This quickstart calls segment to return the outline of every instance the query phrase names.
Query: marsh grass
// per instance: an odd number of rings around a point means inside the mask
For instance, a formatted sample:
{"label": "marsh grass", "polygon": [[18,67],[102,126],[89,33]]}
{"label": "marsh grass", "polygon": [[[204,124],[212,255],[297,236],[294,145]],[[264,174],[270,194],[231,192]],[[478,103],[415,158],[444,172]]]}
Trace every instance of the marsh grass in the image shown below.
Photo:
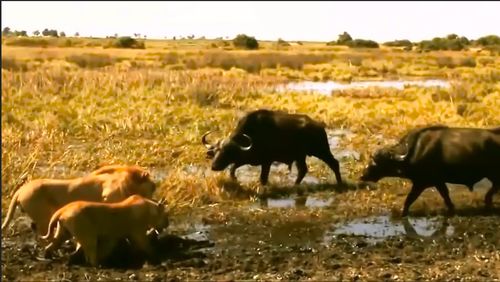
{"label": "marsh grass", "polygon": [[[227,182],[227,173],[186,173],[182,168],[191,165],[210,168],[200,138],[205,131],[217,129],[221,137],[226,136],[245,112],[261,108],[279,109],[295,113],[305,113],[326,123],[329,128],[347,128],[355,133],[354,137],[342,140],[340,146],[355,149],[365,157],[381,146],[389,143],[411,128],[428,124],[445,123],[451,126],[491,127],[500,125],[499,57],[482,55],[476,66],[441,67],[435,63],[438,56],[465,57],[474,55],[463,52],[398,53],[386,50],[347,50],[343,48],[313,51],[315,45],[292,46],[286,51],[269,51],[264,43],[260,51],[227,51],[176,47],[175,52],[161,44],[151,50],[156,42],[146,42],[147,50],[100,49],[96,48],[35,48],[7,46],[2,55],[2,185],[4,209],[11,193],[23,178],[55,177],[60,178],[81,176],[102,162],[136,164],[147,167],[158,180],[158,195],[165,195],[174,206],[188,207],[238,199],[246,201],[256,197],[252,192],[259,189],[257,179],[254,184],[236,186]],[[294,92],[276,94],[274,88],[290,79],[341,79],[345,80],[382,79],[390,75],[400,77],[440,77],[462,81],[449,89],[441,89],[408,87],[403,90],[377,89],[347,90],[331,96],[307,95]],[[366,213],[401,207],[403,196],[393,194],[394,190],[382,183],[377,191],[368,189],[350,190],[346,193],[333,190],[337,195],[335,200],[340,212],[354,212],[353,208],[342,204],[354,201],[362,203],[364,208],[359,213]],[[361,161],[342,162],[348,179],[357,179],[368,158],[363,157]],[[327,166],[308,161],[311,175],[323,178],[332,176]],[[383,139],[372,137],[380,134]],[[305,191],[314,190],[298,187]]]}

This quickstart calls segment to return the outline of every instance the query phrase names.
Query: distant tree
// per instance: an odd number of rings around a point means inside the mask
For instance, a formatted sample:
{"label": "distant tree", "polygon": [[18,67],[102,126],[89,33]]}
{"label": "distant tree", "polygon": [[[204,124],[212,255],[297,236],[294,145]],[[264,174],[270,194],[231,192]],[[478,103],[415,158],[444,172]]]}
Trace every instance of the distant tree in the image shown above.
{"label": "distant tree", "polygon": [[18,31],[16,30],[12,33],[11,31],[11,35],[12,34],[15,36],[27,37],[28,36],[27,32],[23,30],[22,31]]}
{"label": "distant tree", "polygon": [[116,34],[115,32],[114,37],[117,38],[118,36],[117,32]]}
{"label": "distant tree", "polygon": [[385,41],[384,45],[394,47],[411,47],[413,46],[412,42],[406,39],[402,40],[397,40],[386,42]]}
{"label": "distant tree", "polygon": [[487,46],[500,45],[500,37],[496,35],[487,35],[489,36],[485,36],[478,38],[475,42],[475,44],[482,46]]}
{"label": "distant tree", "polygon": [[175,41],[176,40],[176,36],[173,36],[173,40]]}
{"label": "distant tree", "polygon": [[420,50],[424,51],[437,50],[452,50],[456,51],[461,50],[468,46],[471,42],[465,37],[460,37],[455,34],[451,34],[445,37],[436,37],[431,40],[425,40],[421,41],[418,45]]}
{"label": "distant tree", "polygon": [[57,30],[50,30],[49,33],[50,36],[54,37],[58,37],[58,33]]}
{"label": "distant tree", "polygon": [[351,48],[377,48],[379,47],[378,43],[372,40],[359,39],[355,39],[355,40],[350,41],[345,44]]}
{"label": "distant tree", "polygon": [[45,36],[49,36],[50,34],[49,30],[46,28],[42,31],[42,35]]}
{"label": "distant tree", "polygon": [[61,31],[59,35],[61,37],[66,37],[66,36],[65,32]]}
{"label": "distant tree", "polygon": [[147,39],[147,35],[142,36],[145,38],[143,39]]}
{"label": "distant tree", "polygon": [[140,42],[137,40],[129,36],[124,36],[126,37],[121,37],[117,38],[113,44],[113,47],[120,48],[124,48],[141,49],[145,49],[145,47],[144,42]]}
{"label": "distant tree", "polygon": [[278,46],[281,46],[286,47],[291,45],[286,41],[280,38],[278,38],[277,43]]}
{"label": "distant tree", "polygon": [[345,45],[346,43],[351,41],[353,40],[351,36],[346,32],[343,33],[339,35],[338,36],[337,44],[341,45]]}
{"label": "distant tree", "polygon": [[40,35],[40,31],[39,30],[35,30],[33,33],[34,36],[39,36]]}
{"label": "distant tree", "polygon": [[80,36],[79,32],[76,32],[74,35],[74,37],[79,37]]}
{"label": "distant tree", "polygon": [[2,31],[2,35],[7,36],[12,34],[10,33],[12,33],[10,28],[9,27],[5,27]]}

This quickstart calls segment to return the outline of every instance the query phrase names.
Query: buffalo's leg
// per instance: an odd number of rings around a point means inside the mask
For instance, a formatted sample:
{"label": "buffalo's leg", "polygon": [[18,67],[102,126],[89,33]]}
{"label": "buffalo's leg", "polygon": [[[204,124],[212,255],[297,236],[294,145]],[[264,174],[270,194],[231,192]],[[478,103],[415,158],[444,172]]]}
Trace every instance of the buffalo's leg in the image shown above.
{"label": "buffalo's leg", "polygon": [[409,208],[413,203],[420,195],[425,189],[425,187],[418,185],[413,184],[412,188],[405,201],[403,210],[402,215],[404,217],[408,215],[409,209]]}
{"label": "buffalo's leg", "polygon": [[454,214],[455,210],[454,204],[452,202],[449,196],[449,191],[445,183],[441,183],[435,186],[442,197],[448,209],[450,214]]}
{"label": "buffalo's leg", "polygon": [[295,183],[296,185],[300,184],[306,174],[307,174],[308,170],[305,156],[304,157],[296,160],[296,165],[298,173],[297,176]]}
{"label": "buffalo's leg", "polygon": [[270,171],[271,163],[265,163],[261,165],[260,183],[263,185],[265,185],[267,184]]}
{"label": "buffalo's leg", "polygon": [[492,181],[492,186],[485,196],[485,204],[486,208],[491,208],[493,204],[493,195],[499,191],[500,187],[500,183],[496,181]]}
{"label": "buffalo's leg", "polygon": [[340,172],[340,166],[338,160],[336,160],[330,151],[324,152],[326,153],[315,155],[315,156],[327,164],[330,168],[335,174],[338,185],[343,183]]}

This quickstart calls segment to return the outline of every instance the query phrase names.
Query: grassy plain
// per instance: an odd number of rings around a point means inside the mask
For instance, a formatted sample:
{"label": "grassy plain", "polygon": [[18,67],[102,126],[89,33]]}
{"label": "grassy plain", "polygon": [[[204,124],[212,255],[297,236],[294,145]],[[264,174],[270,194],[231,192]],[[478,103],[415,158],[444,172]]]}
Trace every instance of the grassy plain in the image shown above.
{"label": "grassy plain", "polygon": [[[216,41],[199,40],[146,41],[146,49],[135,50],[94,47],[21,47],[4,45],[2,55],[2,177],[3,197],[7,197],[23,175],[33,178],[42,177],[70,177],[86,172],[101,163],[116,162],[140,164],[161,175],[160,190],[172,203],[193,205],[222,200],[224,196],[221,189],[226,175],[214,174],[206,177],[182,172],[186,165],[208,166],[199,137],[207,130],[217,129],[226,136],[244,112],[264,107],[308,114],[327,123],[329,128],[349,128],[357,137],[340,145],[361,151],[362,161],[348,163],[348,178],[357,178],[370,153],[385,142],[371,137],[375,134],[382,134],[386,141],[396,138],[403,132],[416,126],[434,123],[465,126],[489,127],[500,125],[500,58],[485,51],[439,52],[420,53],[385,47],[376,50],[333,47],[318,43],[305,43],[288,48],[265,42],[259,51],[225,50],[233,48]],[[342,91],[332,96],[306,95],[299,93],[276,94],[274,88],[279,84],[295,80],[335,80],[346,81],[440,78],[451,81],[451,89],[407,87],[403,90],[374,88]],[[330,173],[325,166],[312,167],[311,174],[324,175]]]}
{"label": "grassy plain", "polygon": [[[6,208],[12,192],[24,178],[56,177],[61,178],[81,176],[101,163],[121,163],[138,164],[150,170],[158,182],[158,194],[166,195],[174,213],[181,214],[196,209],[211,223],[246,222],[241,226],[258,226],[254,230],[225,232],[220,238],[235,233],[233,240],[250,240],[249,249],[262,242],[263,230],[275,228],[275,220],[286,222],[286,228],[299,219],[307,223],[313,218],[322,223],[294,233],[307,241],[310,230],[352,217],[376,215],[389,212],[398,214],[408,191],[408,182],[383,179],[376,189],[356,189],[336,194],[330,207],[324,212],[315,210],[252,212],[231,211],[254,197],[259,189],[258,178],[248,184],[237,185],[228,181],[228,173],[211,173],[200,138],[205,131],[216,129],[220,138],[227,136],[243,113],[263,107],[307,114],[326,123],[329,129],[348,129],[354,134],[341,140],[340,147],[360,152],[360,160],[348,158],[341,161],[343,176],[353,182],[358,178],[371,153],[381,146],[393,142],[404,132],[417,126],[439,123],[455,126],[491,127],[500,125],[500,57],[485,50],[418,52],[386,47],[378,49],[351,49],[318,42],[304,42],[287,47],[263,41],[259,51],[237,50],[220,40],[146,40],[146,49],[125,49],[103,48],[108,42],[103,39],[62,39],[49,39],[46,47],[12,46],[12,38],[2,39],[2,212]],[[312,278],[321,279],[332,277],[379,279],[390,277],[396,272],[402,280],[429,279],[449,279],[452,275],[464,277],[500,277],[490,269],[499,269],[498,249],[489,248],[498,242],[498,237],[489,237],[490,247],[482,249],[457,235],[446,239],[438,256],[433,256],[434,245],[412,240],[406,247],[414,256],[403,257],[405,264],[391,261],[402,242],[393,239],[394,246],[380,246],[358,258],[356,252],[368,251],[356,247],[360,238],[352,244],[342,239],[334,240],[329,251],[321,254],[329,264],[323,264],[312,254],[298,251],[301,263],[285,263],[290,255],[278,248],[277,259],[283,259],[284,271],[297,266],[308,269],[306,262],[315,259]],[[340,91],[331,96],[305,94],[298,92],[277,93],[277,86],[290,81],[312,80],[316,81],[413,80],[442,78],[452,83],[449,89],[407,87],[403,89],[371,88]],[[255,265],[248,261],[250,271],[236,272],[245,265],[223,256],[195,275],[191,267],[177,268],[180,279],[251,278],[257,272],[270,279],[279,279],[261,268],[262,260],[272,259],[264,265],[274,266],[275,254],[263,257],[254,251]],[[440,214],[445,209],[438,192],[428,189],[414,205],[413,215]],[[452,190],[451,197],[458,207],[472,208],[482,206],[483,192],[470,193],[464,188]],[[334,182],[332,172],[322,163],[309,160],[309,174],[325,182]],[[284,178],[273,182],[275,192],[302,192],[325,187],[312,185],[293,186]],[[219,259],[229,276],[212,271]],[[453,220],[461,228],[469,226],[469,221],[460,217]],[[38,265],[33,269],[42,269],[39,275],[57,275]],[[449,257],[454,247],[462,249],[463,255]],[[11,262],[6,268],[15,276],[18,269]],[[485,232],[497,230],[486,219]],[[242,260],[249,256],[243,248]],[[11,251],[12,258],[17,257],[17,251]],[[253,232],[256,236],[244,237]],[[76,273],[66,269],[64,273]]]}

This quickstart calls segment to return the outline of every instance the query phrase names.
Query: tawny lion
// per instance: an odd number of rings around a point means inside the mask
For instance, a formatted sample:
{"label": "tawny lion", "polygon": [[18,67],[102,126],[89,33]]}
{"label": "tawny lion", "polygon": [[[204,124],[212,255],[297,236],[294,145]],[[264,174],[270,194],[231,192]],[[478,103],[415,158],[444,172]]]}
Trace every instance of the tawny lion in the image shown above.
{"label": "tawny lion", "polygon": [[72,179],[37,179],[25,184],[18,189],[13,196],[5,219],[2,225],[2,231],[6,228],[12,219],[16,206],[20,205],[22,210],[31,218],[34,224],[33,226],[39,235],[44,235],[46,231],[50,219],[54,212],[66,204],[77,200],[81,200],[97,202],[118,202],[123,200],[132,195],[137,194],[147,198],[152,198],[156,185],[151,179],[149,173],[137,166],[113,165],[109,165],[100,168],[83,177]]}
{"label": "tawny lion", "polygon": [[118,203],[103,203],[80,201],[69,203],[55,212],[50,221],[46,235],[41,238],[52,242],[45,248],[46,256],[56,250],[69,235],[73,236],[77,244],[74,254],[82,248],[88,263],[95,266],[109,255],[120,239],[127,238],[132,241],[151,258],[154,254],[147,233],[148,229],[153,228],[160,231],[168,227],[169,221],[163,198],[158,203],[137,195],[133,195]]}

